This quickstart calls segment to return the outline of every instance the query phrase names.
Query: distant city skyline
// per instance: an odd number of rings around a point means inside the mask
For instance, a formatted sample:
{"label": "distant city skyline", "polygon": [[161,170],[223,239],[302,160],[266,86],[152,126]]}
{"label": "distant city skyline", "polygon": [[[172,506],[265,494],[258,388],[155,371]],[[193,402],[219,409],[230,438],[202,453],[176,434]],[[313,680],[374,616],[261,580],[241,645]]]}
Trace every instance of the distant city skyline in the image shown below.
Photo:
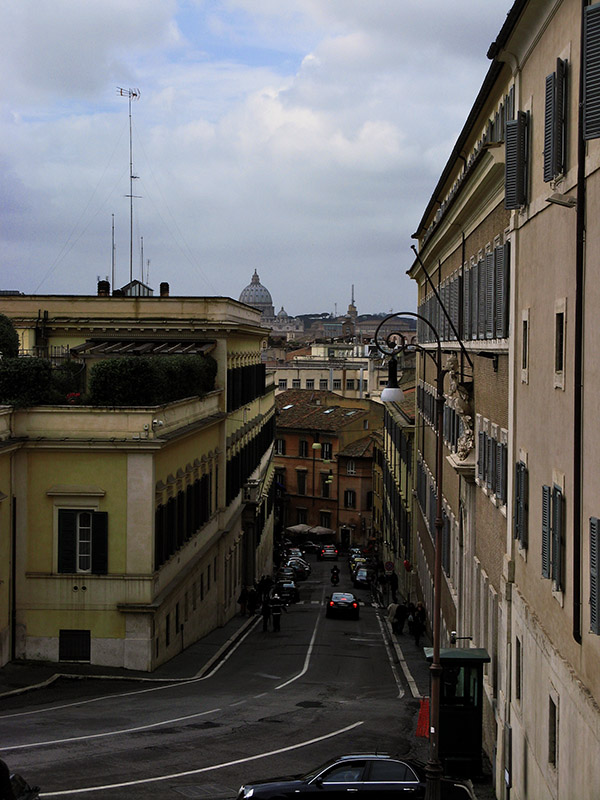
{"label": "distant city skyline", "polygon": [[291,316],[314,311],[339,313],[348,306],[353,283],[358,307],[375,312],[415,308],[416,291],[405,273],[412,263],[411,237],[488,67],[486,52],[501,26],[511,3],[482,3],[477,0],[406,0],[402,3],[296,0],[274,5],[266,0],[207,0],[201,4],[184,0],[59,0],[1,1],[3,25],[0,31],[0,69],[11,78],[2,87],[0,123],[0,175],[4,204],[0,212],[2,288],[41,294],[93,294],[97,278],[112,277],[112,216],[115,228],[115,284],[120,287],[129,281],[129,125],[127,97],[119,96],[117,87],[140,89],[140,99],[132,104],[134,222],[132,276],[155,285],[167,280],[173,295],[216,295],[236,298],[254,268]]}

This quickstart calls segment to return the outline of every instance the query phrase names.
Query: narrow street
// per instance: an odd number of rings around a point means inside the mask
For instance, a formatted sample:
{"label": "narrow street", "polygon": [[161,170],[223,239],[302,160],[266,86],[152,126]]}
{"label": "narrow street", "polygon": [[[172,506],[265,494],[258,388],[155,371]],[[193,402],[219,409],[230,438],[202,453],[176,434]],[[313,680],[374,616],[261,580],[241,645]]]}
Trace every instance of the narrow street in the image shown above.
{"label": "narrow street", "polygon": [[[301,772],[341,753],[379,751],[408,756],[412,750],[419,702],[413,698],[385,640],[382,610],[373,607],[367,590],[356,591],[362,603],[359,620],[331,619],[325,617],[325,599],[331,590],[329,579],[330,564],[312,561],[312,577],[300,584],[300,602],[286,609],[279,633],[263,632],[259,616],[233,648],[206,676],[178,683],[113,680],[58,681],[47,688],[3,699],[0,720],[0,750],[13,771],[21,772],[32,783],[40,785],[42,798],[85,795],[97,798],[233,798],[240,784],[249,779]],[[352,590],[345,562],[340,560],[342,578],[339,589]]]}

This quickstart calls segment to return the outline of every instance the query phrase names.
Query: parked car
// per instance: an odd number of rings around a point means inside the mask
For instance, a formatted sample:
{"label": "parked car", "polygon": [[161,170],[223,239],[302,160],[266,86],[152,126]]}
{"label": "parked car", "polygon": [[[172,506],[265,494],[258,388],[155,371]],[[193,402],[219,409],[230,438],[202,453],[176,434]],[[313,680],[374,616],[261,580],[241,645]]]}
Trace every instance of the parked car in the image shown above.
{"label": "parked car", "polygon": [[307,539],[301,546],[301,550],[305,553],[316,553],[320,549],[320,545]]}
{"label": "parked car", "polygon": [[317,554],[318,560],[329,559],[338,560],[338,551],[336,546],[332,544],[324,544],[320,549]]}
{"label": "parked car", "polygon": [[302,559],[296,558],[290,558],[286,563],[286,567],[290,567],[294,570],[295,576],[298,580],[305,580],[310,576],[311,572],[311,568],[309,564]]}
{"label": "parked car", "polygon": [[362,566],[357,568],[353,577],[353,584],[355,588],[370,588],[374,576],[374,572],[366,567]]}
{"label": "parked car", "polygon": [[291,567],[286,566],[284,567],[280,567],[277,572],[275,578],[276,581],[287,580],[295,581],[295,570]]}
{"label": "parked car", "polygon": [[[426,797],[425,764],[411,759],[402,760],[379,754],[340,755],[306,774],[248,783],[240,787],[237,800],[263,800],[267,798],[298,798],[319,795],[341,797],[356,792],[360,796],[367,797],[383,795],[392,798],[407,796],[420,799]],[[441,800],[476,800],[471,781],[441,777]]]}
{"label": "parked car", "polygon": [[277,581],[270,591],[270,596],[277,594],[286,605],[292,604],[299,601],[299,591],[295,582],[287,580],[285,581]]}
{"label": "parked car", "polygon": [[288,547],[287,550],[287,556],[288,558],[297,557],[302,558],[303,556],[302,550],[298,547]]}
{"label": "parked car", "polygon": [[355,556],[351,561],[350,559],[349,566],[350,574],[353,575],[357,568],[361,566],[365,566],[367,563],[367,559],[363,556]]}
{"label": "parked car", "polygon": [[352,593],[346,592],[335,592],[328,597],[326,604],[326,617],[346,617],[354,619],[359,619],[359,603],[357,599]]}

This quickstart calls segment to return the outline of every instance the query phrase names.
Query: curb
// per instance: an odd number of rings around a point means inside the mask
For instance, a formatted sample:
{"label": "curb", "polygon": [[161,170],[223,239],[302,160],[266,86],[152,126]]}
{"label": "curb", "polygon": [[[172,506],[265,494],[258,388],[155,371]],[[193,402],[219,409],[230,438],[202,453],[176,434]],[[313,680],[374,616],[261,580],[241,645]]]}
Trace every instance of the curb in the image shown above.
{"label": "curb", "polygon": [[137,675],[123,675],[66,673],[60,672],[55,673],[45,680],[0,693],[0,698],[19,695],[27,692],[45,688],[60,679],[81,680],[93,679],[95,680],[132,681],[154,683],[183,683],[192,681],[204,676],[233,646],[241,638],[246,634],[247,629],[258,621],[258,617],[250,617],[218,650],[196,674],[190,677],[148,677]]}

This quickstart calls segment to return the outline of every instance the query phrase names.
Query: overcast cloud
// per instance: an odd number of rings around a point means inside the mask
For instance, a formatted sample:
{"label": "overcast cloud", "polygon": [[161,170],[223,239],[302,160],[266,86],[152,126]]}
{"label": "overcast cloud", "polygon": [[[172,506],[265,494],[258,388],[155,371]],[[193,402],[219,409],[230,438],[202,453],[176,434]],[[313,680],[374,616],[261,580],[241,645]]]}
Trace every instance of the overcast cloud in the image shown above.
{"label": "overcast cloud", "polygon": [[97,278],[111,277],[111,219],[115,214],[116,286],[129,281],[129,145],[127,100],[117,95],[116,86],[141,89],[141,99],[133,104],[133,148],[135,200],[133,278],[141,278],[141,239],[151,287],[168,280],[173,295],[219,295],[237,298],[256,268],[278,311],[283,305],[289,314],[347,310],[353,284],[359,313],[414,309],[416,290],[405,274],[412,262],[411,238],[490,64],[485,55],[511,5],[505,0],[198,0],[0,0],[0,71],[3,76],[0,104],[1,288],[41,294],[95,294]]}

